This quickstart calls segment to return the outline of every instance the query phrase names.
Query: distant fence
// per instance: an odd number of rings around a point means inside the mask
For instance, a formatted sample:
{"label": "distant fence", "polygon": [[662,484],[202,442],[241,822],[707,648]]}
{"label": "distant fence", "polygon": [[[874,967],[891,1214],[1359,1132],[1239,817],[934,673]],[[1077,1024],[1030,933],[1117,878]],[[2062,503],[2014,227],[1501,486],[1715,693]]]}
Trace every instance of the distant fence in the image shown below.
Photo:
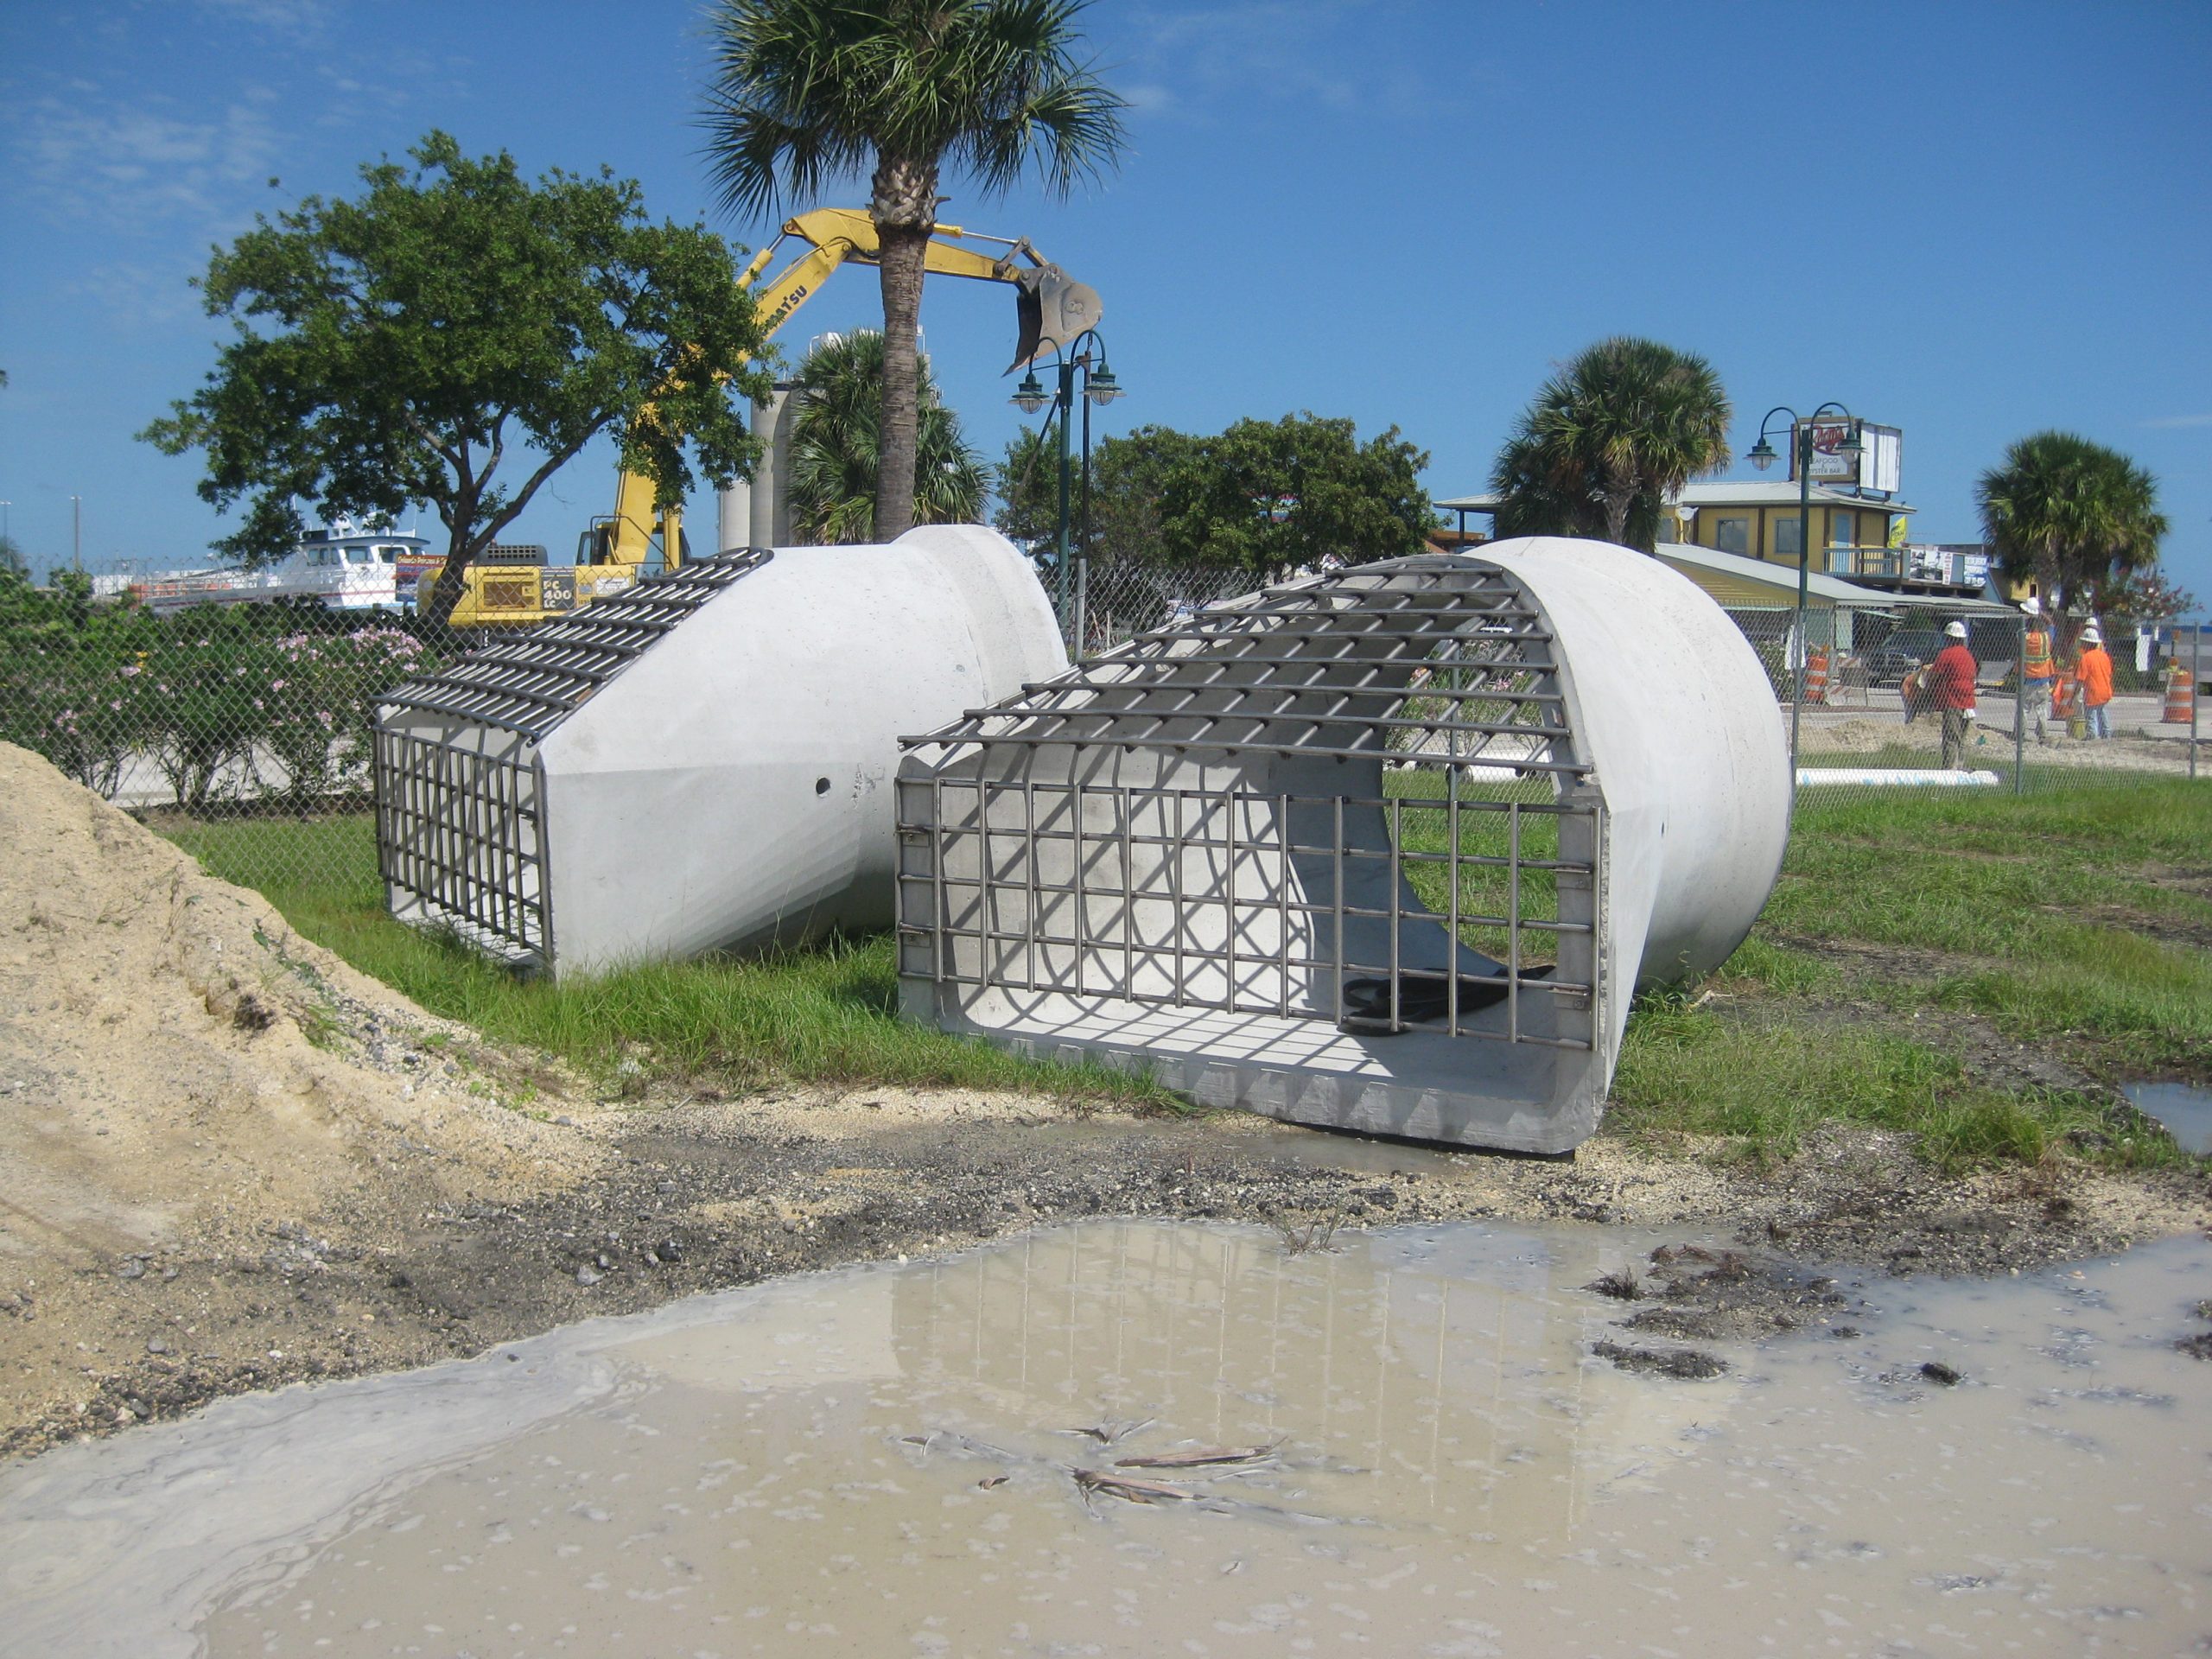
{"label": "distant fence", "polygon": [[[2199,661],[2201,635],[2192,627],[2181,631],[2178,673],[2171,644],[2141,653],[2133,624],[2107,626],[2106,647],[2113,662],[2113,697],[2100,711],[2089,709],[2074,685],[2075,651],[2052,644],[2053,679],[2024,680],[2028,620],[2016,607],[1987,602],[1886,595],[1878,602],[1808,607],[1801,640],[1794,608],[1731,608],[1730,614],[1758,652],[1791,733],[1800,791],[1880,786],[2031,787],[2093,772],[2123,772],[2192,777],[2198,775],[2202,683],[2212,658]],[[1915,696],[1922,671],[1947,644],[1951,623],[1962,624],[1976,667],[1974,708],[1948,755],[1942,711]]]}
{"label": "distant fence", "polygon": [[[207,607],[167,616],[92,600],[88,592],[38,590],[0,574],[0,739],[41,753],[68,775],[188,842],[231,878],[265,888],[342,879],[365,889],[375,880],[368,766],[374,702],[389,688],[486,641],[409,617],[281,606]],[[2019,680],[2023,619],[2000,607],[1902,599],[1860,607],[1811,609],[1802,641],[1789,608],[1730,612],[1763,663],[1783,718],[1796,728],[1801,794],[1867,789],[1859,778],[1927,783],[1954,769],[1980,789],[2038,789],[2103,772],[2197,776],[2202,698],[2188,695],[2212,674],[2212,650],[2190,660],[2197,632],[2183,630],[2181,675],[2165,653],[2139,668],[2132,629],[2107,629],[2117,672],[2106,739]],[[1082,655],[1095,655],[1262,584],[1243,569],[1100,563],[1070,596],[1070,632],[1080,617]],[[1946,624],[1962,620],[1979,665],[1975,717],[1955,768],[1945,768],[1940,715],[1907,715],[1906,680],[1942,645]]]}

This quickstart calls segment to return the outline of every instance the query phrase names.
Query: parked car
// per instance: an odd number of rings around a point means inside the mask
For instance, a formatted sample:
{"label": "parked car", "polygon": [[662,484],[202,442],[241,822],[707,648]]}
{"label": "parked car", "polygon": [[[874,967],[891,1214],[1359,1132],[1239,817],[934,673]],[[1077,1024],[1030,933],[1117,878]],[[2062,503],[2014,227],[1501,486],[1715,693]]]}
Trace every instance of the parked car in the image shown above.
{"label": "parked car", "polygon": [[1911,671],[1931,660],[1942,649],[1945,639],[1939,631],[1914,629],[1897,631],[1864,657],[1869,683],[1877,687],[1898,686]]}

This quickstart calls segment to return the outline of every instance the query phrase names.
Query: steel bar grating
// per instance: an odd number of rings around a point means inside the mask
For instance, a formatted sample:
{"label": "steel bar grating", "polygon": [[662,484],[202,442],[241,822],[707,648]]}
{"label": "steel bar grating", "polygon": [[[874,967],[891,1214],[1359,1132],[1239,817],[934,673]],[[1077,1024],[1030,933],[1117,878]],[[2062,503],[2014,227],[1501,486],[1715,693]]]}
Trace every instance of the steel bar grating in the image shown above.
{"label": "steel bar grating", "polygon": [[399,913],[413,908],[420,919],[452,929],[477,948],[521,963],[543,962],[547,944],[542,813],[542,779],[532,748],[511,740],[504,750],[491,753],[455,738],[386,727],[376,734],[375,764],[380,872]]}
{"label": "steel bar grating", "polygon": [[697,609],[772,556],[766,550],[746,550],[697,561],[541,627],[488,643],[446,670],[407,682],[379,702],[375,750],[379,862],[394,912],[454,929],[478,948],[520,962],[543,963],[549,949],[543,777],[537,747],[568,717]]}
{"label": "steel bar grating", "polygon": [[[1294,755],[1354,755],[1401,748],[1408,734],[1444,741],[1456,758],[1472,763],[1510,750],[1525,770],[1580,774],[1580,764],[1530,752],[1567,734],[1548,632],[1539,614],[1503,574],[1457,559],[1411,559],[1281,588],[1202,611],[1185,622],[1153,632],[991,709],[968,710],[959,722],[912,744],[1112,744]],[[1414,691],[1454,705],[1453,714],[1439,719],[1399,708]]]}
{"label": "steel bar grating", "polygon": [[768,550],[747,549],[697,560],[547,625],[480,648],[446,670],[410,681],[383,699],[382,707],[496,726],[540,741],[674,627],[730,585],[766,563],[772,556]]}
{"label": "steel bar grating", "polygon": [[[1510,577],[1496,567],[1455,556],[1366,567],[1207,609],[922,740],[934,774],[901,781],[901,973],[956,985],[1332,1021],[1348,1033],[1385,1034],[1415,1030],[1586,1051],[1597,1042],[1601,804],[1575,746],[1545,620]],[[1381,761],[1363,790],[1320,795],[1305,760]],[[1152,784],[1128,781],[1132,756],[1159,761]]]}

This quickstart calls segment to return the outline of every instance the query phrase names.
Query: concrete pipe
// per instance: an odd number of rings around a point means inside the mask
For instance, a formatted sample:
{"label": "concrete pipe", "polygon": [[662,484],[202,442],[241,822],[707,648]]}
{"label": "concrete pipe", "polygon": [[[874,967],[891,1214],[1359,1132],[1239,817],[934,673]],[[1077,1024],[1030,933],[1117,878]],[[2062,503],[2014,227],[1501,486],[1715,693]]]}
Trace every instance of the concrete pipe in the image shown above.
{"label": "concrete pipe", "polygon": [[969,525],[916,528],[891,545],[748,550],[705,560],[401,688],[380,707],[376,758],[380,855],[392,912],[403,920],[447,927],[512,961],[563,974],[888,925],[893,913],[895,827],[891,783],[901,739],[1001,698],[1065,666],[1052,611],[1027,561],[995,531]]}
{"label": "concrete pipe", "polygon": [[1035,1055],[1137,1067],[1204,1101],[1313,1123],[1548,1153],[1575,1146],[1597,1125],[1635,989],[1712,969],[1743,939],[1773,885],[1786,841],[1792,789],[1783,722],[1764,668],[1738,630],[1701,590],[1656,560],[1603,543],[1541,538],[1356,568],[1271,589],[1166,626],[914,747],[900,767],[902,997],[911,1013]]}

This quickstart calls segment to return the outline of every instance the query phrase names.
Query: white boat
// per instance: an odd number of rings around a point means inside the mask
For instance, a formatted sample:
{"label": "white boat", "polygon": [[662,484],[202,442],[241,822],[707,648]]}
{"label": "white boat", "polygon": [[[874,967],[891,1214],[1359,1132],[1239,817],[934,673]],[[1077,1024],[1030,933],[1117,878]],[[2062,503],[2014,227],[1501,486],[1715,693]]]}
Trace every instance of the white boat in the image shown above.
{"label": "white boat", "polygon": [[285,560],[257,568],[141,572],[126,569],[92,578],[95,595],[119,597],[127,593],[159,614],[200,605],[315,601],[333,610],[396,609],[416,602],[422,581],[433,579],[443,559],[431,553],[426,538],[390,527],[364,525],[339,514],[328,524],[310,527]]}

